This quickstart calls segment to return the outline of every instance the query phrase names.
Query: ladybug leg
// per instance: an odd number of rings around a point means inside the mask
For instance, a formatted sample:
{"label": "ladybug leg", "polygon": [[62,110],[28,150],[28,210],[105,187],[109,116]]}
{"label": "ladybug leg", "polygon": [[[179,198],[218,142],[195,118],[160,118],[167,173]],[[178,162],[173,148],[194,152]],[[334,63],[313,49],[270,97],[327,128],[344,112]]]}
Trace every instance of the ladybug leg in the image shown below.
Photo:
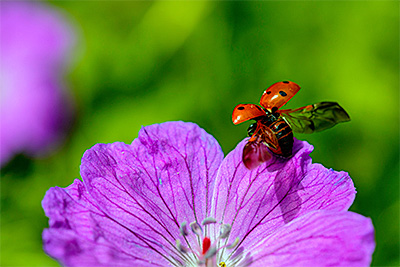
{"label": "ladybug leg", "polygon": [[[257,124],[255,129],[253,133],[248,141],[249,142],[254,142],[258,139],[261,134],[259,133],[263,126],[261,122],[259,121],[257,121]],[[255,127],[249,126],[253,128]]]}

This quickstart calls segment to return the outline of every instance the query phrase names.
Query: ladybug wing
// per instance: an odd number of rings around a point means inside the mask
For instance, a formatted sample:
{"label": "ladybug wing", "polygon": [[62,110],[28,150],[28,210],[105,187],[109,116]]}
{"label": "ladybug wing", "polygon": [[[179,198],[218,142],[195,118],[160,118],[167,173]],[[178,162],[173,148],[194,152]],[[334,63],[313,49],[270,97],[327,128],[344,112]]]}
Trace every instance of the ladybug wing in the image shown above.
{"label": "ladybug wing", "polygon": [[243,151],[242,160],[247,169],[251,170],[257,167],[263,163],[271,159],[272,156],[268,148],[272,148],[276,149],[279,145],[276,136],[269,127],[267,127],[258,120],[256,130],[247,143],[244,147]]}
{"label": "ladybug wing", "polygon": [[266,89],[261,97],[260,101],[260,105],[266,109],[273,112],[277,110],[287,103],[300,89],[300,86],[293,82],[287,81],[279,82],[272,85]]}
{"label": "ladybug wing", "polygon": [[266,113],[262,108],[257,105],[253,104],[238,104],[234,109],[232,115],[232,120],[235,125],[239,124],[245,121],[266,115]]}
{"label": "ladybug wing", "polygon": [[326,129],[330,128],[339,123],[344,122],[350,121],[350,118],[346,111],[336,102],[322,102],[292,110],[291,109],[278,111],[290,126],[294,132],[301,133],[310,133],[322,131]]}

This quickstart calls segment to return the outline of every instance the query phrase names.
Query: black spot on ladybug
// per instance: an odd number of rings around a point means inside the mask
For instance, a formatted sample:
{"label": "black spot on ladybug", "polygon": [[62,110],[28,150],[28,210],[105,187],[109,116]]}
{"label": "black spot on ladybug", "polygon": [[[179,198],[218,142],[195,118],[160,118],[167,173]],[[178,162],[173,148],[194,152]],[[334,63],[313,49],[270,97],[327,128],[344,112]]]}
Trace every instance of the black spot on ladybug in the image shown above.
{"label": "black spot on ladybug", "polygon": [[279,94],[284,97],[285,96],[287,96],[286,92],[282,91],[279,91]]}
{"label": "black spot on ladybug", "polygon": [[289,84],[289,81],[282,81],[282,83]]}
{"label": "black spot on ladybug", "polygon": [[273,107],[271,111],[273,112],[271,113],[275,113],[278,109],[277,107]]}
{"label": "black spot on ladybug", "polygon": [[270,93],[271,95],[271,91],[270,91],[265,92],[269,95]]}
{"label": "black spot on ladybug", "polygon": [[241,106],[241,107],[236,108],[239,110],[244,110],[245,108]]}

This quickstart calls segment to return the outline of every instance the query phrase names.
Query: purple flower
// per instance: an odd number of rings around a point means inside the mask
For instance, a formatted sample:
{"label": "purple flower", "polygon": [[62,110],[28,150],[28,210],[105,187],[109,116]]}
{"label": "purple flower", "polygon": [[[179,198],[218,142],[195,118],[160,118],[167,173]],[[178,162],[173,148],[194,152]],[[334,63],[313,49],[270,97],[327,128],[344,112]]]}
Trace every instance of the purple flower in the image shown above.
{"label": "purple flower", "polygon": [[48,254],[67,266],[283,266],[368,266],[375,246],[373,228],[371,220],[348,210],[355,197],[353,182],[347,173],[334,171],[319,164],[312,164],[309,155],[313,147],[305,142],[295,140],[293,157],[287,161],[275,159],[251,171],[245,168],[241,160],[245,139],[225,158],[216,140],[195,124],[180,122],[168,122],[142,128],[137,139],[130,145],[122,143],[98,144],[86,151],[82,159],[81,174],[83,181],[77,180],[65,189],[57,187],[49,189],[42,202],[50,227],[43,232],[44,250]]}
{"label": "purple flower", "polygon": [[0,3],[0,85],[1,89],[0,108],[0,166],[8,162],[16,153],[25,153],[31,155],[45,154],[58,140],[65,127],[71,111],[63,86],[62,74],[67,66],[68,57],[74,40],[72,32],[60,14],[42,4],[36,2],[6,1]]}

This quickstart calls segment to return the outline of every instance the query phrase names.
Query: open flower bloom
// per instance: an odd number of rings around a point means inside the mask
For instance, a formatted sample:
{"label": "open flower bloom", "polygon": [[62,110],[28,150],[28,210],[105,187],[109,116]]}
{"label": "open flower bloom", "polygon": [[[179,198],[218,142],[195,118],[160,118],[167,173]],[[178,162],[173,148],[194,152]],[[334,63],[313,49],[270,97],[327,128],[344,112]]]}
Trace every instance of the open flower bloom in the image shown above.
{"label": "open flower bloom", "polygon": [[74,36],[71,29],[61,14],[47,7],[44,3],[15,1],[2,1],[0,11],[0,150],[0,166],[6,164],[16,153],[24,153],[35,156],[43,154],[51,149],[62,136],[71,116],[71,108],[64,88],[62,76],[68,64],[70,53],[74,42]]}
{"label": "open flower bloom", "polygon": [[98,144],[86,151],[82,159],[81,170],[82,181],[77,179],[67,188],[54,187],[48,190],[42,202],[50,227],[43,232],[44,251],[66,266],[306,266],[366,266],[370,264],[375,245],[373,227],[370,219],[348,211],[355,197],[353,182],[347,173],[334,171],[319,164],[312,164],[309,154],[313,147],[307,143],[295,140],[293,157],[286,161],[275,159],[249,172],[242,163],[243,141],[225,158],[217,141],[194,123],[167,122],[142,128],[138,137],[130,145],[122,143]]}

